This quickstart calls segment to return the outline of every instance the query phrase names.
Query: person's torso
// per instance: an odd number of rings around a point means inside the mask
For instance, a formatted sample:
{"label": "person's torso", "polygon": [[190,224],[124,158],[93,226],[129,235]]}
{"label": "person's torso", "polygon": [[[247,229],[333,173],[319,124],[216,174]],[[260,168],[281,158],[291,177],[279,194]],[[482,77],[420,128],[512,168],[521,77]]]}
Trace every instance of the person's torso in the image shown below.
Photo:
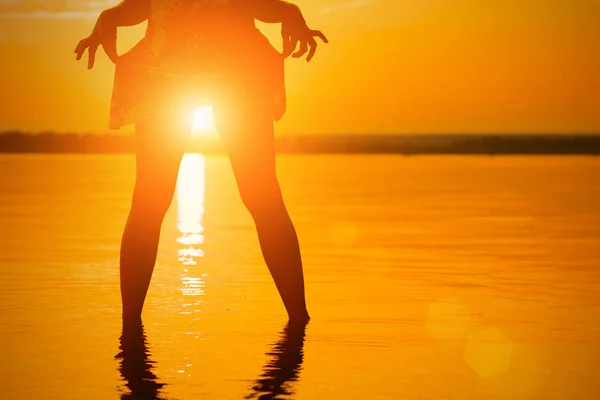
{"label": "person's torso", "polygon": [[189,63],[201,60],[205,62],[223,58],[241,48],[244,41],[255,32],[254,18],[240,8],[236,6],[237,0],[151,0],[151,12],[148,21],[148,31],[147,35],[150,41],[153,58],[158,61],[173,60],[177,62],[184,60]]}

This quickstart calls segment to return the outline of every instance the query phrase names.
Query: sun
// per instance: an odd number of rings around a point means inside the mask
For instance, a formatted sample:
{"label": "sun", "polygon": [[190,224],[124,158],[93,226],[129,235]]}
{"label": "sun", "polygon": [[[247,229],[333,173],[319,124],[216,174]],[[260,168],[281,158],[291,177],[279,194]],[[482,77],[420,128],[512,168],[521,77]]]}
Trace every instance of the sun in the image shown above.
{"label": "sun", "polygon": [[193,127],[192,131],[194,136],[204,136],[214,134],[216,130],[213,119],[213,111],[212,106],[202,106],[194,109],[193,122]]}

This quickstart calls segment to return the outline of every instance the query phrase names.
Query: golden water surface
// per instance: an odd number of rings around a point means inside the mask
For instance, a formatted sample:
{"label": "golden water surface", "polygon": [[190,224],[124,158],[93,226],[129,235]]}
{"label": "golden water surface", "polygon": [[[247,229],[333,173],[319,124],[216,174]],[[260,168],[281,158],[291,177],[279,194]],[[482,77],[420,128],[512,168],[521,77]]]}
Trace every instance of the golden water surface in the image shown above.
{"label": "golden water surface", "polygon": [[128,348],[121,343],[118,255],[120,237],[127,215],[134,175],[134,158],[128,155],[0,155],[0,220],[3,226],[0,244],[0,379],[2,399],[238,399],[247,398],[439,400],[444,399],[600,399],[600,158],[503,157],[281,156],[278,170],[290,212],[296,224],[304,254],[308,304],[312,319],[305,332],[284,332],[285,313],[261,256],[251,218],[242,205],[226,158],[188,154],[183,161],[176,196],[164,224],[158,260],[145,309],[145,336]]}

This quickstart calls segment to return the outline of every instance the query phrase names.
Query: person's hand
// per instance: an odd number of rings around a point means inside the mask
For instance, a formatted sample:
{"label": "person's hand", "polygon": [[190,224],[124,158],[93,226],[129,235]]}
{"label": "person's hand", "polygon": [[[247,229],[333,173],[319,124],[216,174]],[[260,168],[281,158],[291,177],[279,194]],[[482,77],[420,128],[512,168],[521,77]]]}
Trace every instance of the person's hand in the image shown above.
{"label": "person's hand", "polygon": [[88,61],[88,69],[92,69],[94,65],[97,50],[99,46],[102,46],[105,52],[112,62],[116,63],[118,59],[116,44],[117,42],[117,26],[111,21],[110,14],[105,11],[100,15],[92,32],[88,37],[81,40],[78,44],[74,52],[76,53],[76,60],[80,60],[87,49],[89,54]]}
{"label": "person's hand", "polygon": [[317,30],[312,30],[308,27],[300,10],[297,6],[291,5],[290,13],[286,19],[282,24],[283,54],[284,58],[291,56],[295,58],[300,58],[307,53],[306,61],[310,61],[314,57],[317,47],[317,43],[314,37],[319,37],[324,43],[328,43],[328,40],[323,33]]}

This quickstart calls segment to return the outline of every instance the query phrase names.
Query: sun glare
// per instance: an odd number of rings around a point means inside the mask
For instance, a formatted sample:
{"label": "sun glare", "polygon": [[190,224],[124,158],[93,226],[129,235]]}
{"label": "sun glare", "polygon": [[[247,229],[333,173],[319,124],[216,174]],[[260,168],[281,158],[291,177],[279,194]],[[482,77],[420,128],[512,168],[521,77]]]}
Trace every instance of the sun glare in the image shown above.
{"label": "sun glare", "polygon": [[193,121],[193,135],[207,135],[214,134],[216,130],[213,119],[213,113],[212,106],[204,106],[195,108],[194,112]]}

